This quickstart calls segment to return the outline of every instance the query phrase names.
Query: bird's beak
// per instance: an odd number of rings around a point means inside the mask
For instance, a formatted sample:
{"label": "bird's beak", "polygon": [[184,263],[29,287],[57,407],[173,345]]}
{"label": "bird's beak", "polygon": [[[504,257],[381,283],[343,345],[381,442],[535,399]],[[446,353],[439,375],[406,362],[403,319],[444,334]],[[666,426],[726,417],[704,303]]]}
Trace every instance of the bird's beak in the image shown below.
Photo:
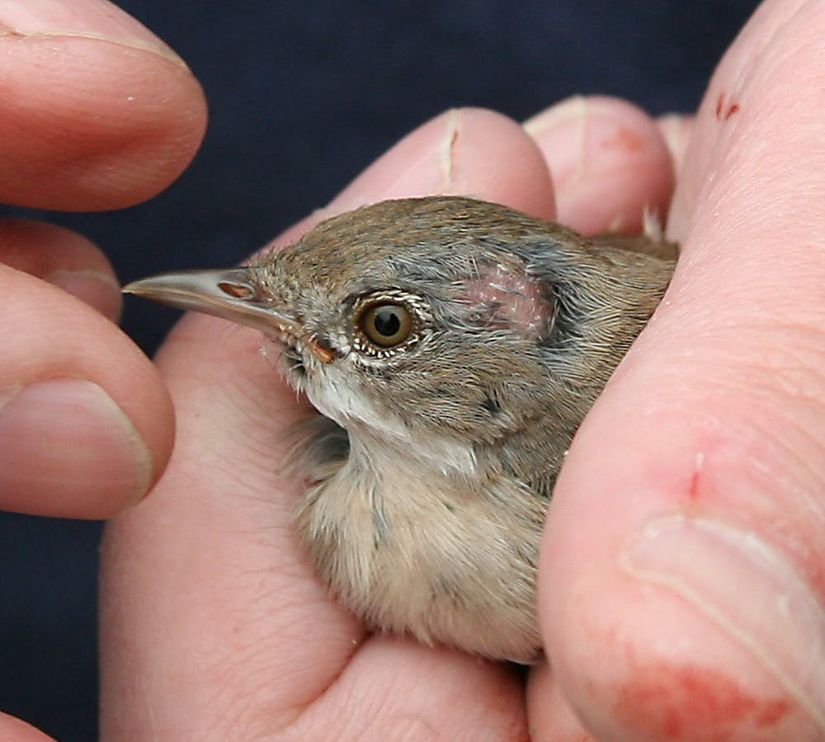
{"label": "bird's beak", "polygon": [[241,267],[223,270],[196,270],[161,274],[132,282],[123,288],[123,292],[140,296],[180,309],[190,310],[213,315],[272,334],[273,332],[300,334],[300,330],[293,319],[271,307],[262,294],[250,268]]}

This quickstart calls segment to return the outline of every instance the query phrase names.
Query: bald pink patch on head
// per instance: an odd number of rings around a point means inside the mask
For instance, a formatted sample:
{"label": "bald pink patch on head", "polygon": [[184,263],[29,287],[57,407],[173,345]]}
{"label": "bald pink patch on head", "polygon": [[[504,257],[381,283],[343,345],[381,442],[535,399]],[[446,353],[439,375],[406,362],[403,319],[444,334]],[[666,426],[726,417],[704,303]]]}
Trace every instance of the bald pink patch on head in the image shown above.
{"label": "bald pink patch on head", "polygon": [[556,302],[547,287],[521,270],[505,265],[499,264],[482,273],[479,277],[466,283],[467,292],[465,296],[467,302],[477,308],[476,316],[490,327],[510,330],[526,338],[536,340],[546,335],[552,327],[556,312]]}

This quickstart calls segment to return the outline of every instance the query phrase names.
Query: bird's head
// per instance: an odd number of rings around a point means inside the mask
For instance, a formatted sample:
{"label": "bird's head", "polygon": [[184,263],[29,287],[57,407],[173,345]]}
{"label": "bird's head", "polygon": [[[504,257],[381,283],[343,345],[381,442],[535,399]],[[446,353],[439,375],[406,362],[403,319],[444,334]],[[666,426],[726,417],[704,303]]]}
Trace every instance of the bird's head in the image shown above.
{"label": "bird's head", "polygon": [[[210,313],[257,328],[283,346],[282,363],[288,379],[320,412],[345,428],[408,451],[462,444],[494,444],[544,418],[563,420],[563,429],[576,425],[658,300],[667,279],[623,281],[614,263],[573,232],[495,204],[457,197],[433,197],[381,202],[326,220],[287,249],[262,256],[248,266],[221,271],[181,272],[132,283],[126,290],[182,308]],[[651,293],[651,300],[638,307],[637,293]]]}

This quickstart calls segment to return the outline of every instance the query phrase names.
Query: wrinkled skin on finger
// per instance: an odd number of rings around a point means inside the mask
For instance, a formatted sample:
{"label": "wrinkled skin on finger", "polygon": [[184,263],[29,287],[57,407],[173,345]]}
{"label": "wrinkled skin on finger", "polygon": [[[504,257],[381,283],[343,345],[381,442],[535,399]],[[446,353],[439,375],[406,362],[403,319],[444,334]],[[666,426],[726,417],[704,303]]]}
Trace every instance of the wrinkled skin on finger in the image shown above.
{"label": "wrinkled skin on finger", "polygon": [[[171,450],[174,424],[170,399],[152,364],[114,325],[121,307],[116,278],[105,256],[87,240],[64,229],[23,221],[0,221],[0,280],[5,301],[0,327],[4,350],[0,368],[0,508],[44,515],[92,518],[107,517],[143,498],[163,470]],[[105,0],[18,2],[0,2],[0,77],[4,81],[0,105],[0,201],[31,207],[94,210],[139,203],[167,186],[192,159],[204,133],[206,112],[201,88],[181,60],[148,30]]]}
{"label": "wrinkled skin on finger", "polygon": [[0,79],[4,80],[0,104],[0,203],[64,210],[98,210],[120,208],[142,202],[165,188],[189,164],[203,137],[207,115],[201,88],[181,59],[154,34],[106,0],[40,0],[36,3],[8,0],[0,4]]}
{"label": "wrinkled skin on finger", "polygon": [[[694,122],[670,218],[669,233],[683,242],[683,254],[664,302],[580,430],[559,481],[549,515],[542,560],[540,610],[556,682],[588,729],[600,740],[657,739],[812,740],[825,738],[825,629],[822,526],[825,521],[823,438],[823,327],[825,161],[821,112],[825,99],[825,66],[821,52],[825,7],[817,2],[766,2],[722,60]],[[530,690],[530,715],[548,739],[553,722],[542,715],[550,684],[538,676]]]}
{"label": "wrinkled skin on finger", "polygon": [[[0,219],[0,290],[3,296],[0,331],[0,510],[74,518],[106,518],[142,499],[160,475],[171,453],[174,423],[171,399],[153,364],[115,325],[121,306],[118,282],[105,255],[85,238],[62,228],[27,221]],[[0,202],[28,207],[75,210],[99,210],[137,204],[167,187],[192,160],[204,133],[207,111],[199,85],[180,59],[154,35],[106,0],[0,0]],[[21,721],[0,714],[0,740],[41,740],[47,737]]]}

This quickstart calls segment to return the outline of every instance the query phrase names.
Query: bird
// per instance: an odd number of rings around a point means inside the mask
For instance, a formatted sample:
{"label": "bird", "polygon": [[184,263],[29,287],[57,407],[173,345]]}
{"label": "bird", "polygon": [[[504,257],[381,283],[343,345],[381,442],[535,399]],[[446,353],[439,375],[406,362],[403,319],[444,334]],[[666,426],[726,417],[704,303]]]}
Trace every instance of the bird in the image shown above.
{"label": "bird", "polygon": [[575,432],[616,368],[659,304],[674,270],[678,248],[655,234],[583,236],[568,228],[497,204],[457,195],[384,200],[324,220],[287,248],[262,254],[241,267],[168,273],[132,282],[124,291],[184,309],[212,314],[259,329],[281,349],[279,365],[288,383],[307,398],[318,414],[303,428],[289,466],[305,488],[294,518],[297,531],[317,574],[338,601],[376,632],[410,636],[427,645],[444,645],[485,658],[531,664],[543,654],[536,610],[538,552],[554,484]]}

